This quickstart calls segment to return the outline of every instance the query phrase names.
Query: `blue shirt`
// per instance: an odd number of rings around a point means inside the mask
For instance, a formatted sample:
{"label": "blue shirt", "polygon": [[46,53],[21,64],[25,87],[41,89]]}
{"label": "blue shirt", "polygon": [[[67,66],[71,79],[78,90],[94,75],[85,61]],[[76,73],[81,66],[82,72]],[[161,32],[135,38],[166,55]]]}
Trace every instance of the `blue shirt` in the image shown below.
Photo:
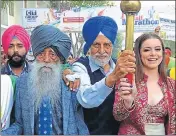
{"label": "blue shirt", "polygon": [[16,77],[18,77],[22,75],[23,75],[23,74],[28,72],[28,69],[25,61],[23,69],[20,75],[19,76],[14,73],[11,68],[9,64],[8,63],[9,72],[10,70],[10,75],[12,75]]}
{"label": "blue shirt", "polygon": [[103,69],[99,66],[94,63],[89,56],[89,64],[92,72],[97,71],[95,70],[100,69],[104,74],[106,77],[92,85],[87,70],[85,66],[79,62],[75,62],[72,66],[73,72],[80,74],[81,83],[80,86],[79,90],[77,93],[77,98],[80,104],[85,108],[90,108],[97,107],[104,102],[104,101],[108,95],[112,92],[113,88],[109,88],[105,83],[105,79],[111,72],[112,74],[113,69],[115,68],[115,64],[111,58],[109,65],[110,63],[110,69],[108,73],[104,73]]}

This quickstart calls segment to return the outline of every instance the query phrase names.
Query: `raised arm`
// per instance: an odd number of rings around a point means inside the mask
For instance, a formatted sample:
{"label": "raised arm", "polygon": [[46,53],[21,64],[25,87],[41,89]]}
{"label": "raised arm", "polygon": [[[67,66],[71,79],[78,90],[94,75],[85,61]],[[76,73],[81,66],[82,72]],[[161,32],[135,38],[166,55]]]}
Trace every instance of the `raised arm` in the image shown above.
{"label": "raised arm", "polygon": [[128,83],[126,78],[122,78],[121,80],[120,78],[120,82],[121,83],[117,84],[116,90],[117,89],[115,93],[115,99],[113,107],[113,113],[114,117],[117,121],[121,121],[124,120],[129,117],[130,113],[135,109],[134,99],[136,94],[136,88],[132,86],[132,85]]}

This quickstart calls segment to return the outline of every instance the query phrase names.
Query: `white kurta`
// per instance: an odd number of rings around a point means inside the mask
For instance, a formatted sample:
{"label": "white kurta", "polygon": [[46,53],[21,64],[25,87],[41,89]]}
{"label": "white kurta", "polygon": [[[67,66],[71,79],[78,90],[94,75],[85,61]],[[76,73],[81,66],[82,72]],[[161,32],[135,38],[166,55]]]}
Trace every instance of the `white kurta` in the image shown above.
{"label": "white kurta", "polygon": [[1,75],[1,126],[2,130],[4,130],[8,128],[10,124],[10,115],[12,110],[13,104],[14,99],[13,101],[14,90],[10,76],[6,75]]}

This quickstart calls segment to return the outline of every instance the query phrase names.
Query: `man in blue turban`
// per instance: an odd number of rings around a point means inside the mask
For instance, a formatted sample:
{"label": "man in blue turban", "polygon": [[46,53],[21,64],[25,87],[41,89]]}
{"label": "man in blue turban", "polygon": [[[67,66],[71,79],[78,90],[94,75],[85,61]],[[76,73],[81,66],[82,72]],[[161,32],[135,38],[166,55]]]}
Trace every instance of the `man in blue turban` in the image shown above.
{"label": "man in blue turban", "polygon": [[31,40],[33,53],[35,57],[35,61],[33,62],[32,67],[29,73],[22,76],[17,80],[16,89],[17,92],[15,106],[15,116],[16,120],[14,124],[6,130],[2,132],[2,134],[21,135],[59,135],[85,135],[89,134],[88,129],[85,123],[84,124],[82,109],[78,102],[77,103],[76,92],[69,91],[69,89],[65,84],[62,79],[62,72],[61,65],[64,64],[69,55],[71,47],[71,41],[69,37],[58,29],[53,26],[47,25],[41,25],[32,30]]}
{"label": "man in blue turban", "polygon": [[73,63],[73,72],[79,74],[80,79],[81,83],[77,94],[77,98],[79,102],[84,108],[84,118],[89,130],[91,135],[113,135],[118,134],[118,130],[119,124],[114,118],[112,113],[115,94],[114,86],[117,81],[125,76],[128,72],[131,73],[135,72],[135,57],[133,51],[125,50],[120,56],[117,62],[111,58],[113,48],[117,35],[118,27],[116,23],[112,18],[105,16],[99,16],[91,18],[84,24],[82,33],[85,41],[84,50],[85,56],[89,51],[90,55],[86,57],[81,57],[77,62]]}

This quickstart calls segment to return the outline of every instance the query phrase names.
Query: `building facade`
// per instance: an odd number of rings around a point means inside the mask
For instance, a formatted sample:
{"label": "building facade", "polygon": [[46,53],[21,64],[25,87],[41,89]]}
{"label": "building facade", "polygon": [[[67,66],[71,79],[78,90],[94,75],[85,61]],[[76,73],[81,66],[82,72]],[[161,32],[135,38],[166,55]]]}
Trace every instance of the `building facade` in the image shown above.
{"label": "building facade", "polygon": [[1,9],[1,37],[3,33],[9,26],[10,26],[14,24],[22,25],[22,9],[25,8],[44,8],[48,7],[48,2],[44,1],[32,1],[23,0],[19,1],[10,1],[8,4],[5,9]]}

